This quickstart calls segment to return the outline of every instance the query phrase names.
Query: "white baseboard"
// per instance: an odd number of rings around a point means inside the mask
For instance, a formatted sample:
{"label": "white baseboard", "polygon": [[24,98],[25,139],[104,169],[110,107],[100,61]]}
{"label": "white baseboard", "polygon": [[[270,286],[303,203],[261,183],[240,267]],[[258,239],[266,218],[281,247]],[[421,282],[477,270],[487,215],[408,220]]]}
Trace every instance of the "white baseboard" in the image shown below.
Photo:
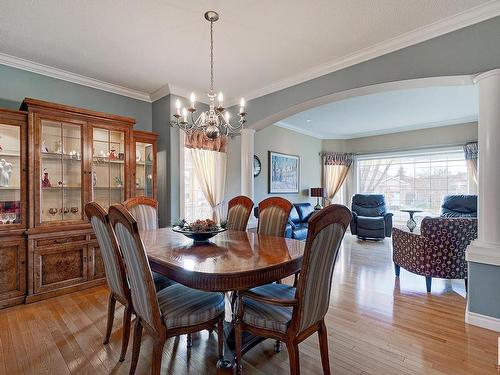
{"label": "white baseboard", "polygon": [[465,318],[465,323],[473,325],[483,328],[495,331],[500,333],[500,319],[472,312],[470,312],[467,307]]}

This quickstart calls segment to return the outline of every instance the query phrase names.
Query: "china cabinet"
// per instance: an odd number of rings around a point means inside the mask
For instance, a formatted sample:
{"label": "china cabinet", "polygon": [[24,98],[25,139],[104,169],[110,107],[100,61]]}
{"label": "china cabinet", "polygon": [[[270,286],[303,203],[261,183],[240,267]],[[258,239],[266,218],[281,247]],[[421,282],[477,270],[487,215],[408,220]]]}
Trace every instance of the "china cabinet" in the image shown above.
{"label": "china cabinet", "polygon": [[9,306],[23,302],[25,297],[27,269],[26,262],[26,240],[24,234],[27,226],[26,175],[27,166],[26,149],[27,114],[23,112],[0,109],[0,308]]}
{"label": "china cabinet", "polygon": [[103,283],[105,277],[100,251],[95,237],[84,213],[84,207],[87,202],[96,201],[106,209],[113,204],[122,202],[131,196],[130,183],[133,173],[130,173],[132,131],[135,119],[113,115],[32,99],[25,99],[21,109],[28,111],[28,124],[29,172],[31,184],[29,188],[29,223],[27,231],[27,303]]}
{"label": "china cabinet", "polygon": [[157,142],[158,134],[151,132],[133,130],[133,146],[132,155],[134,156],[132,169],[134,173],[135,184],[133,179],[132,182],[132,196],[144,196],[156,199],[157,188],[156,183],[157,179],[156,174],[157,167],[156,169],[157,162],[156,158],[157,150]]}
{"label": "china cabinet", "polygon": [[105,275],[103,262],[97,240],[84,213],[84,207],[87,202],[96,201],[106,209],[111,205],[139,195],[156,198],[156,170],[157,134],[133,130],[135,119],[27,98],[23,102],[20,112],[0,109],[0,308],[26,302],[31,302],[104,283]]}

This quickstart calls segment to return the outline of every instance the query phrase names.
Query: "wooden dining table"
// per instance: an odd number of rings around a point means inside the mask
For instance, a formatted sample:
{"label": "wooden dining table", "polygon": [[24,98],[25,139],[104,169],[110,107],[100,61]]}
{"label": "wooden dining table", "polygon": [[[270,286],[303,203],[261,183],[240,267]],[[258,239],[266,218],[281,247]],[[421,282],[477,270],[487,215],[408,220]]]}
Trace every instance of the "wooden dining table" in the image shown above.
{"label": "wooden dining table", "polygon": [[[251,288],[283,279],[300,271],[305,244],[304,242],[286,238],[261,235],[256,233],[230,230],[220,233],[205,243],[197,243],[181,234],[175,232],[170,228],[163,228],[140,232],[152,270],[186,286],[196,289],[214,292],[232,292]],[[226,343],[224,353],[224,358],[218,361],[217,366],[218,373],[231,373],[235,366],[234,359],[234,350],[233,315],[225,327]],[[248,335],[243,338],[243,353],[264,339]]]}

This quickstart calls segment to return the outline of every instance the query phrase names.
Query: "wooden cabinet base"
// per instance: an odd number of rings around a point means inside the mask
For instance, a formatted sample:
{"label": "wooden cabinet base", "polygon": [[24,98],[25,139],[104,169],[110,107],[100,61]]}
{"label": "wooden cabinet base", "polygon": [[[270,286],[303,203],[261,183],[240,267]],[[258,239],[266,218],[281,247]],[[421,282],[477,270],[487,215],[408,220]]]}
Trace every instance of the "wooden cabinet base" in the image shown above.
{"label": "wooden cabinet base", "polygon": [[25,303],[31,303],[46,299],[86,289],[105,284],[106,283],[105,279],[98,279],[94,280],[82,283],[83,284],[74,285],[58,289],[47,292],[30,295],[26,296]]}

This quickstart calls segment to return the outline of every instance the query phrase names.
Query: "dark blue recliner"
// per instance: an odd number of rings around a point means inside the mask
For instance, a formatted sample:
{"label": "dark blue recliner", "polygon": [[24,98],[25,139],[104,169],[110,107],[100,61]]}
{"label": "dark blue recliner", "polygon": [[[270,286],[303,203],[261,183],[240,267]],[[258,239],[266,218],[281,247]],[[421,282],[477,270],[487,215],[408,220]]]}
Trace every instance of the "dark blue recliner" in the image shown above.
{"label": "dark blue recliner", "polygon": [[386,207],[384,195],[380,194],[355,194],[352,199],[352,212],[353,216],[350,225],[351,233],[359,238],[366,239],[383,239],[386,237],[391,237],[392,229],[392,218],[393,214],[386,212]]}
{"label": "dark blue recliner", "polygon": [[443,202],[441,208],[441,217],[460,217],[477,218],[477,195],[449,195],[444,197]]}

